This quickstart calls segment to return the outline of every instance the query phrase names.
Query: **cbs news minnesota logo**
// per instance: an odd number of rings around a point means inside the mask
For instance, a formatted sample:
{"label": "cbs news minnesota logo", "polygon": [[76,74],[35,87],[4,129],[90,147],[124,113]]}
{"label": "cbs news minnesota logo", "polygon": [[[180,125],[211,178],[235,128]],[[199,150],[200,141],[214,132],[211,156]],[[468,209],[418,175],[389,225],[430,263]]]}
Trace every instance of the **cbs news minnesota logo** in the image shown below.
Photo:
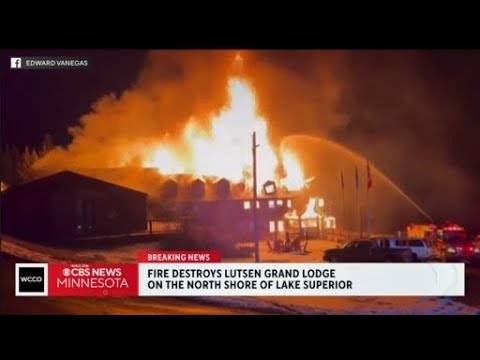
{"label": "cbs news minnesota logo", "polygon": [[17,263],[15,270],[15,296],[48,296],[48,264],[28,263]]}

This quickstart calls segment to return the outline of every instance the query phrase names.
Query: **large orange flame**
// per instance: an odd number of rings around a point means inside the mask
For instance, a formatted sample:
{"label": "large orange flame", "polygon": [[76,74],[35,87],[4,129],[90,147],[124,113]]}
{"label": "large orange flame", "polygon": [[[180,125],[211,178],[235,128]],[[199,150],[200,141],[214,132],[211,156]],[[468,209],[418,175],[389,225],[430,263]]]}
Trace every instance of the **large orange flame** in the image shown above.
{"label": "large orange flame", "polygon": [[[199,176],[211,176],[222,177],[234,182],[243,182],[251,188],[252,182],[252,133],[256,132],[258,146],[257,151],[257,179],[259,186],[269,180],[275,180],[277,184],[285,187],[291,191],[299,190],[304,187],[305,181],[303,171],[297,159],[292,153],[285,151],[278,156],[272,148],[268,135],[268,129],[266,120],[258,114],[255,93],[252,87],[244,78],[234,77],[228,81],[229,104],[217,115],[212,118],[209,129],[204,130],[193,119],[189,122],[185,129],[179,146],[160,144],[151,150],[143,166],[157,168],[161,174],[171,174],[184,173]],[[276,173],[276,169],[281,162],[285,171],[286,177],[281,180]]]}

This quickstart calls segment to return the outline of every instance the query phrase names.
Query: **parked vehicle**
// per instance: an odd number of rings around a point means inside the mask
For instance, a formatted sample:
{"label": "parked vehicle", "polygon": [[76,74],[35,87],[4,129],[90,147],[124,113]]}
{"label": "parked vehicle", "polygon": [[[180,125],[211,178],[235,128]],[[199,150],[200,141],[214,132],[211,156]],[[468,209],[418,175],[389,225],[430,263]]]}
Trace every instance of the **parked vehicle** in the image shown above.
{"label": "parked vehicle", "polygon": [[432,260],[435,256],[434,248],[429,242],[424,239],[420,238],[384,238],[382,239],[378,239],[380,246],[395,249],[410,249],[412,252],[412,261],[425,261]]}
{"label": "parked vehicle", "polygon": [[412,261],[413,256],[412,251],[408,248],[393,248],[382,246],[381,241],[386,239],[361,239],[357,240],[351,241],[339,248],[326,250],[324,254],[324,260],[330,262],[407,262]]}
{"label": "parked vehicle", "polygon": [[474,241],[470,241],[467,236],[465,232],[459,232],[453,235],[451,233],[447,238],[446,236],[438,240],[436,244],[437,251],[438,251],[443,259],[448,262],[457,261],[471,262],[474,261],[478,253],[477,247],[475,245]]}

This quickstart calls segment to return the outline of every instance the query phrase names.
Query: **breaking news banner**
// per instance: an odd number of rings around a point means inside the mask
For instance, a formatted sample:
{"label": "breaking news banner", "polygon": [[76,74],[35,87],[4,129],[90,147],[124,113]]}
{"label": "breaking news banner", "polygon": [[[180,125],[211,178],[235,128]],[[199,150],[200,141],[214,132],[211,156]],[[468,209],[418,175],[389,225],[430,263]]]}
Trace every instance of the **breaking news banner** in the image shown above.
{"label": "breaking news banner", "polygon": [[163,251],[159,252],[141,251],[138,255],[138,264],[16,264],[16,296],[23,296],[464,296],[465,288],[464,279],[466,266],[462,263],[344,263],[340,264],[312,263],[221,263],[220,254],[215,251],[198,252],[194,251],[172,252]]}
{"label": "breaking news banner", "polygon": [[252,264],[223,263],[217,264],[159,264],[139,263],[139,296],[464,296],[464,264],[454,263],[430,263],[406,264],[380,263],[308,264],[274,263]]}
{"label": "breaking news banner", "polygon": [[148,251],[138,251],[138,262],[168,262],[172,263],[185,262],[221,262],[221,256],[219,251],[160,251],[156,252]]}

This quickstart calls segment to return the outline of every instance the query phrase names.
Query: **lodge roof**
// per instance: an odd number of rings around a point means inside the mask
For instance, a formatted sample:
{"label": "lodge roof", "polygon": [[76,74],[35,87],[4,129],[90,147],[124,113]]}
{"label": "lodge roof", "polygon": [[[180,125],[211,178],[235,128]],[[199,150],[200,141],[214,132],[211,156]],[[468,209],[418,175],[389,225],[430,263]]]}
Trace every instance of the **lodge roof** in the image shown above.
{"label": "lodge roof", "polygon": [[[77,171],[92,177],[134,188],[139,188],[154,198],[166,198],[170,197],[182,201],[200,200],[203,201],[211,201],[223,199],[251,199],[253,196],[251,189],[246,188],[245,183],[233,183],[223,178],[204,176],[200,178],[189,174],[165,175],[159,174],[156,169],[148,168],[129,168],[80,169]],[[266,198],[287,198],[293,195],[281,187],[277,187],[277,192],[273,195],[266,194],[262,191],[258,196],[259,199]],[[258,184],[258,188],[262,188],[263,184]]]}
{"label": "lodge roof", "polygon": [[65,188],[65,187],[73,189],[77,186],[86,184],[101,187],[136,193],[146,196],[148,195],[146,193],[114,183],[70,171],[63,171],[35,179],[25,183],[10,187],[1,194],[7,196],[10,194],[27,190],[43,190],[47,188],[58,189],[61,187]]}

